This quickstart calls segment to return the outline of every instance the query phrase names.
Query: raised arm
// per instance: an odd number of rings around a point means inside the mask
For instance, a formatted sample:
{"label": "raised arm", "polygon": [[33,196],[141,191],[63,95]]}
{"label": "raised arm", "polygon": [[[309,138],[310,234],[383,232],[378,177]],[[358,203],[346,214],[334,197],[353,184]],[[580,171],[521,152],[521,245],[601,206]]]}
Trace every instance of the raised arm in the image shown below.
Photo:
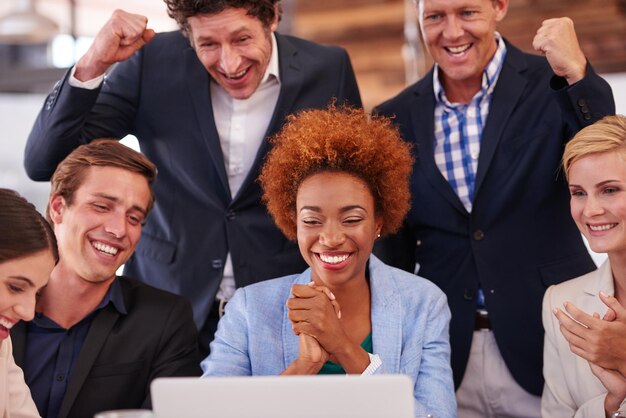
{"label": "raised arm", "polygon": [[[59,162],[75,148],[96,138],[106,138],[119,139],[129,133],[135,111],[140,83],[141,58],[133,54],[154,37],[154,31],[146,28],[147,21],[145,17],[117,10],[100,31],[89,50],[69,72],[57,83],[46,99],[30,133],[25,149],[24,164],[27,174],[34,180],[48,180]],[[114,63],[122,63],[115,70],[109,81],[103,83],[103,75]],[[100,94],[105,91],[106,99]]]}

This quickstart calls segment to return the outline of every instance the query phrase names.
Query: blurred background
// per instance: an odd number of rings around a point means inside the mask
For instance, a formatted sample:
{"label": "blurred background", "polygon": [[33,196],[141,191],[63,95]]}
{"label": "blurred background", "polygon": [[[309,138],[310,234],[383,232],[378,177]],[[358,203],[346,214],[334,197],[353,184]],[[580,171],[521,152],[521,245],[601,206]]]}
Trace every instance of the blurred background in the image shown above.
{"label": "blurred background", "polygon": [[[48,183],[34,183],[26,177],[22,167],[23,148],[30,129],[47,93],[53,85],[88,47],[99,29],[116,8],[148,16],[150,26],[157,31],[176,30],[176,24],[168,17],[163,0],[0,0],[0,169],[0,186],[16,189],[43,210],[47,201]],[[279,31],[292,34],[319,42],[343,46],[350,54],[365,106],[369,109],[394,95],[424,74],[432,64],[422,45],[412,0],[282,0],[284,12]],[[509,13],[498,29],[512,43],[526,51],[532,52],[532,40],[542,21],[550,17],[568,16],[573,19],[582,48],[596,70],[608,80],[616,97],[617,113],[626,114],[626,0],[510,0]],[[126,138],[125,144],[136,146],[132,138]]]}

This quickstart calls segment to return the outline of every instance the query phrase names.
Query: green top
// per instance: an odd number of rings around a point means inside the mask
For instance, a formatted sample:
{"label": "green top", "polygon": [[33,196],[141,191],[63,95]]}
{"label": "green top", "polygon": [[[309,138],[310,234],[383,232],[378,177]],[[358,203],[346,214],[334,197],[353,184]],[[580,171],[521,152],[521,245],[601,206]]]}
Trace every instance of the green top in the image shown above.
{"label": "green top", "polygon": [[[321,374],[319,375],[326,374],[346,374],[345,370],[338,364],[331,361],[327,361],[317,374]],[[373,353],[372,334],[371,331],[366,337],[361,344],[361,347],[369,353]]]}

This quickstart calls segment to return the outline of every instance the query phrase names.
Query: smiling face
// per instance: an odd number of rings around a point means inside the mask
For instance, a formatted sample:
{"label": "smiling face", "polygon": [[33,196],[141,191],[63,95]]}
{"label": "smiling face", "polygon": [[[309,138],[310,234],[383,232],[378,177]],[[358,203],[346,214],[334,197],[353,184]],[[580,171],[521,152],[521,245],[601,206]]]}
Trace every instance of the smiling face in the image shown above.
{"label": "smiling face", "polygon": [[83,182],[74,194],[72,204],[68,205],[64,198],[58,195],[53,195],[50,200],[50,214],[53,221],[60,251],[59,269],[70,272],[89,282],[97,283],[113,280],[117,269],[131,256],[140,238],[142,223],[146,215],[150,199],[150,191],[147,179],[140,174],[120,168],[95,166],[87,169]]}
{"label": "smiling face", "polygon": [[0,263],[0,341],[6,339],[12,326],[20,320],[33,320],[37,292],[47,284],[50,274],[54,267],[55,261],[50,250],[44,250],[29,255]]}
{"label": "smiling face", "polygon": [[587,239],[593,251],[598,252],[626,254],[626,161],[620,153],[613,151],[591,154],[583,157],[573,163],[569,170],[569,185],[571,196],[570,204],[572,216],[580,230]]}
{"label": "smiling face", "polygon": [[236,99],[247,99],[255,92],[262,80],[270,60],[272,49],[271,35],[276,29],[278,23],[277,19],[268,27],[264,26],[258,18],[248,15],[247,10],[238,8],[230,8],[216,14],[192,16],[188,19],[189,27],[189,37],[199,59],[214,80],[232,97]]}
{"label": "smiling face", "polygon": [[497,49],[494,32],[496,28],[496,23],[502,20],[506,14],[508,6],[508,0],[418,0],[418,15],[423,38],[426,46],[433,59],[440,67],[440,76],[447,94],[452,95],[447,90],[456,86],[477,91],[481,87],[482,74]]}
{"label": "smiling face", "polygon": [[381,229],[382,221],[376,216],[374,198],[365,182],[347,173],[335,172],[323,172],[312,176],[303,181],[298,190],[296,201],[297,219],[297,239],[301,254],[312,270],[312,278],[316,283],[325,285],[332,289],[339,287],[353,280],[365,280],[365,268],[376,238]]}

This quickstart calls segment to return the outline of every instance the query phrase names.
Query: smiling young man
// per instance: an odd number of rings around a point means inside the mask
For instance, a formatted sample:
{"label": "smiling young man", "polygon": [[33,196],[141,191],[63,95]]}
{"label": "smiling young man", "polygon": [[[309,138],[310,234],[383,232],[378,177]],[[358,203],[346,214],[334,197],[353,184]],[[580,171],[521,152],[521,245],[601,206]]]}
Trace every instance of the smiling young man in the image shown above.
{"label": "smiling young man", "polygon": [[[96,36],[93,45],[49,95],[34,125],[25,152],[25,166],[32,179],[47,180],[60,160],[75,147],[98,137],[121,138],[128,134],[136,135],[142,151],[159,167],[159,178],[154,187],[157,198],[154,215],[147,218],[141,241],[135,254],[126,265],[126,272],[142,281],[187,297],[192,303],[203,352],[207,352],[221,309],[237,287],[303,270],[305,265],[295,244],[288,241],[275,226],[260,200],[261,192],[256,180],[263,160],[270,147],[267,139],[281,128],[287,115],[303,109],[326,107],[332,100],[361,107],[360,95],[348,55],[342,48],[320,45],[276,32],[281,13],[280,0],[165,0],[170,15],[179,25],[180,31],[158,34],[147,28],[146,17],[117,10]],[[114,63],[119,63],[104,80],[104,74]]]}
{"label": "smiling young man", "polygon": [[541,324],[541,299],[547,286],[585,273],[595,268],[568,213],[568,189],[559,167],[564,143],[577,131],[615,110],[611,89],[592,69],[580,48],[572,21],[566,17],[546,20],[537,32],[532,45],[543,57],[523,53],[508,42],[495,29],[506,15],[509,0],[416,0],[423,41],[436,64],[425,77],[376,109],[376,113],[394,116],[403,136],[417,150],[412,179],[412,207],[403,230],[395,237],[383,243],[374,251],[389,263],[418,273],[436,283],[447,295],[452,313],[451,328],[452,363],[457,391],[459,417],[539,417],[543,384],[542,365],[543,330]]}
{"label": "smiling young man", "polygon": [[14,353],[17,364],[21,366],[40,414],[46,417],[91,417],[97,412],[105,410],[150,407],[149,385],[154,378],[164,376],[191,376],[199,374],[196,330],[190,305],[184,298],[156,289],[124,276],[116,276],[117,269],[129,259],[140,240],[142,225],[153,204],[151,184],[157,174],[154,165],[143,155],[115,141],[99,140],[78,148],[62,161],[52,178],[52,188],[48,208],[48,217],[53,225],[59,248],[60,261],[52,272],[49,282],[38,301],[34,320],[14,328]]}

